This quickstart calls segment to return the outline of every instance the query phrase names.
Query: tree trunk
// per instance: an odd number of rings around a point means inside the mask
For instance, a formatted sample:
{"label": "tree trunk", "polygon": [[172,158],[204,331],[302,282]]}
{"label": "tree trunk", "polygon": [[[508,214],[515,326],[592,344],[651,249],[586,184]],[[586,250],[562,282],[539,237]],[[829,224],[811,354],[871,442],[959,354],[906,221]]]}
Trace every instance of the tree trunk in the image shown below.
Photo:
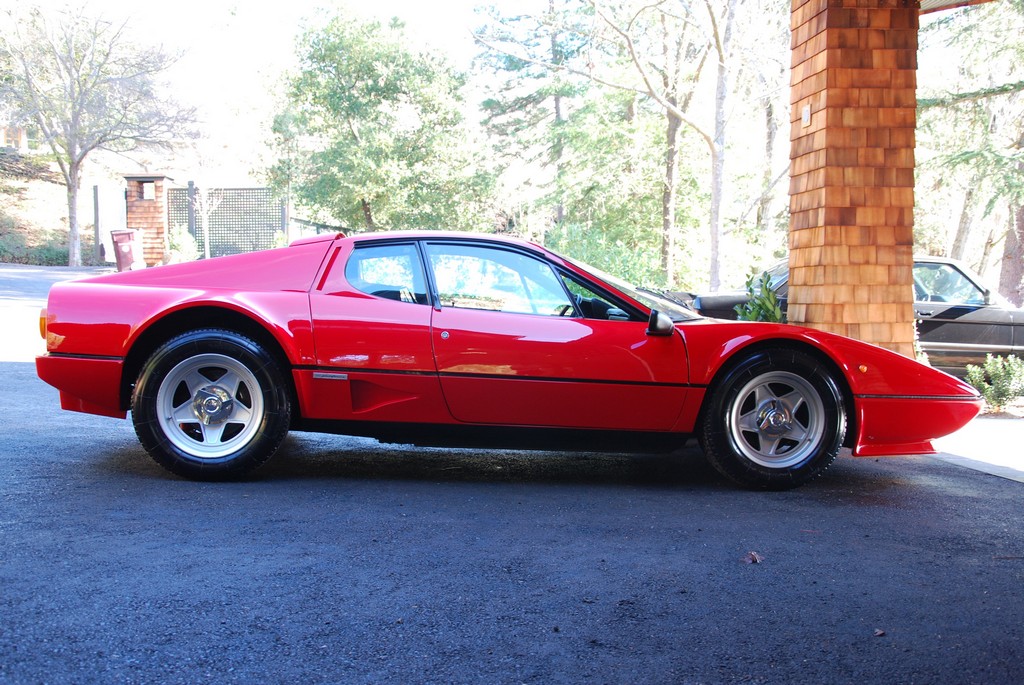
{"label": "tree trunk", "polygon": [[999,292],[1018,307],[1024,306],[1024,204],[1011,212],[1010,227],[1004,240],[1004,244],[999,283]]}
{"label": "tree trunk", "polygon": [[69,252],[68,265],[72,267],[82,266],[81,255],[81,246],[77,204],[80,181],[80,163],[73,162],[68,168],[67,187],[67,193],[69,228],[69,235],[68,246]]}
{"label": "tree trunk", "polygon": [[676,283],[675,244],[675,232],[676,202],[677,194],[678,154],[679,132],[683,122],[669,110],[667,116],[665,170],[663,193],[663,201],[661,267],[666,277],[666,284],[668,288],[673,288]]}
{"label": "tree trunk", "polygon": [[[774,100],[766,96],[764,110],[766,130],[765,147],[765,159],[762,186],[762,195],[756,210],[756,225],[757,235],[763,235],[770,229],[767,225],[768,215],[772,200],[770,190],[773,185],[773,166],[775,145],[778,129],[778,123],[775,117]],[[762,77],[761,81],[767,91],[767,81]]]}
{"label": "tree trunk", "polygon": [[[562,161],[564,150],[564,134],[562,127],[564,120],[561,94],[556,88],[553,96],[554,118],[554,137],[552,153],[555,166],[556,182],[560,199],[562,196],[562,178],[563,174]],[[553,64],[560,65],[564,62],[558,44],[558,31],[552,30],[550,34],[550,46],[551,52],[550,56]],[[555,207],[554,220],[556,225],[561,225],[565,217],[565,204],[560,200]],[[548,10],[551,16],[555,16],[555,0],[549,0]]]}
{"label": "tree trunk", "polygon": [[990,261],[992,252],[996,242],[995,233],[995,229],[991,227],[983,247],[982,256],[980,260],[975,266],[975,271],[981,276],[985,278],[987,266]]}
{"label": "tree trunk", "polygon": [[211,259],[209,224],[209,212],[204,210],[201,214],[202,233],[204,246],[204,259]]}
{"label": "tree trunk", "polygon": [[364,221],[367,231],[374,231],[376,227],[374,221],[370,204],[367,200],[364,199],[360,201],[364,218]]}
{"label": "tree trunk", "polygon": [[975,179],[973,179],[965,194],[960,218],[957,229],[949,256],[955,259],[963,259],[965,253],[971,226],[975,203]]}
{"label": "tree trunk", "polygon": [[[730,51],[734,17],[740,0],[729,0],[722,21],[722,37],[717,49],[718,57],[715,102],[714,129],[711,166],[711,203],[709,221],[710,251],[709,288],[712,292],[718,291],[721,285],[720,250],[724,231],[722,219],[726,149],[725,145],[727,101],[730,85],[730,74],[727,64]],[[708,11],[713,11],[709,2]]]}

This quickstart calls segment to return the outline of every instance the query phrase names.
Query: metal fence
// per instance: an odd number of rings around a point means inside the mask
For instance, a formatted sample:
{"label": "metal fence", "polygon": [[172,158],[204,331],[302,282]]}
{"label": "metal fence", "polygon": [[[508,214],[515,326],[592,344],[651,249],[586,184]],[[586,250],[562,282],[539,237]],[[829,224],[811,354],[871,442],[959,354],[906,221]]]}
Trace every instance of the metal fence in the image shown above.
{"label": "metal fence", "polygon": [[287,213],[282,202],[275,198],[269,188],[224,188],[200,190],[190,181],[187,188],[172,188],[168,190],[168,217],[170,228],[185,227],[196,240],[200,254],[205,254],[205,239],[203,227],[203,214],[207,213],[207,219],[211,257],[256,251],[273,247],[278,233],[286,230]]}

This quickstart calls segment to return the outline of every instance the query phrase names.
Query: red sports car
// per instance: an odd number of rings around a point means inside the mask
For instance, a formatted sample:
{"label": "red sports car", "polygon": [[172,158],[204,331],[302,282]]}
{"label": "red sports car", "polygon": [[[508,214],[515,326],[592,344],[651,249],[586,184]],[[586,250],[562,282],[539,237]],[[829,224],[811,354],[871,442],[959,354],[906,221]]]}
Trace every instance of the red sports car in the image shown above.
{"label": "red sports car", "polygon": [[158,463],[184,477],[208,480],[238,478],[270,459],[290,429],[365,435],[389,442],[460,445],[475,444],[626,449],[673,448],[696,435],[713,466],[744,487],[775,489],[797,486],[824,472],[845,444],[857,456],[933,453],[930,440],[954,432],[976,415],[982,402],[975,390],[960,380],[883,349],[843,337],[791,325],[715,321],[533,244],[499,237],[441,233],[316,236],[279,249],[83,279],[54,285],[41,321],[48,352],[36,360],[39,377],[59,390],[62,408],[123,419],[129,410],[141,443]]}

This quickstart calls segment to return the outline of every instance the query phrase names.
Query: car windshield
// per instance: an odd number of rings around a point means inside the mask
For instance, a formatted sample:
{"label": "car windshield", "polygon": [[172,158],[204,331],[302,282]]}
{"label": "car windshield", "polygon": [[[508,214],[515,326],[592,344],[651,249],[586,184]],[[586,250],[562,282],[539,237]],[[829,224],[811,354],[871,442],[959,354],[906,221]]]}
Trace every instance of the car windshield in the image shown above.
{"label": "car windshield", "polygon": [[583,262],[562,256],[562,258],[588,273],[607,283],[638,302],[651,309],[655,309],[669,317],[675,323],[703,318],[699,314],[679,303],[651,290],[638,288],[623,280],[602,271]]}
{"label": "car windshield", "polygon": [[769,275],[770,281],[770,287],[773,291],[778,290],[779,286],[788,280],[788,261],[784,260],[779,262],[770,268],[765,272]]}

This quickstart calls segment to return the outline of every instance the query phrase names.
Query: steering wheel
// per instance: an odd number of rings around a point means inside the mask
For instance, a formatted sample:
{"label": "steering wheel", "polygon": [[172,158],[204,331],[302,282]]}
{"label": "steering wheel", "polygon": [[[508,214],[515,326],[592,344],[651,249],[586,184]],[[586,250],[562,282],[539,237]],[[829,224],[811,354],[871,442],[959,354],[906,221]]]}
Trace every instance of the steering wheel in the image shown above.
{"label": "steering wheel", "polygon": [[557,316],[566,316],[574,314],[579,310],[582,302],[582,298],[579,294],[571,293],[574,303],[575,304],[567,304],[562,306],[559,310]]}

